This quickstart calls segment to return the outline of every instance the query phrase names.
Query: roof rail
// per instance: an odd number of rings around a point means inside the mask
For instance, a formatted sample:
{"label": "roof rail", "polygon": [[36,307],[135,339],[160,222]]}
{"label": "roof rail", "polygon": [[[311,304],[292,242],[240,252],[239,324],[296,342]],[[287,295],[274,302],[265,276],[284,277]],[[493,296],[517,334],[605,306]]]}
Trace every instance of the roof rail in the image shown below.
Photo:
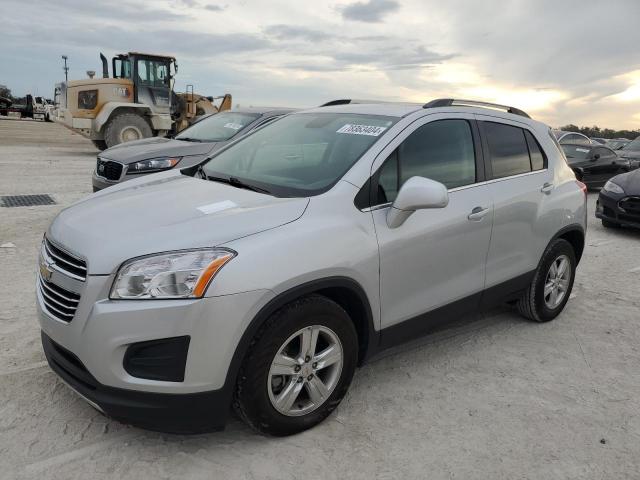
{"label": "roof rail", "polygon": [[333,106],[339,105],[354,104],[372,104],[387,103],[385,102],[372,100],[360,99],[337,99],[325,103],[320,105],[320,107]]}
{"label": "roof rail", "polygon": [[509,113],[529,118],[531,118],[527,113],[517,108],[509,106],[487,102],[447,98],[435,99],[423,105],[423,108],[432,108],[454,106],[454,105],[463,106],[473,106],[490,108],[503,110]]}

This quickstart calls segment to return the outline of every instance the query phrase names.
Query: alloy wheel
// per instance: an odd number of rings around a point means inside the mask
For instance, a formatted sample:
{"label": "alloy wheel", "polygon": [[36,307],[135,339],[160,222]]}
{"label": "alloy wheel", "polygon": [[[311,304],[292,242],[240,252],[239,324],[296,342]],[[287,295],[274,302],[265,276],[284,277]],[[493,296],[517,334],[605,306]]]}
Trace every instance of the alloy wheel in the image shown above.
{"label": "alloy wheel", "polygon": [[344,355],[341,343],[335,332],[325,326],[313,325],[304,328],[291,335],[278,350],[271,364],[267,380],[267,389],[272,406],[280,413],[287,416],[299,416],[307,414],[319,408],[329,397],[339,381],[344,359]]}
{"label": "alloy wheel", "polygon": [[559,255],[552,263],[547,274],[544,286],[544,299],[546,307],[552,310],[558,307],[564,299],[568,290],[571,278],[571,264],[567,255]]}

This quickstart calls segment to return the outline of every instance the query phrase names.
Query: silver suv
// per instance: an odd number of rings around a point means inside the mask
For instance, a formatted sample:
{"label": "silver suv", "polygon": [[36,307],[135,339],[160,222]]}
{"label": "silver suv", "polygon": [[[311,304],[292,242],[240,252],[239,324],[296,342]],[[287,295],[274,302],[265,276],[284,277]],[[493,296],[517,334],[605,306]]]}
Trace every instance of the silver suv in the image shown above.
{"label": "silver suv", "polygon": [[345,395],[357,366],[381,350],[501,302],[512,302],[526,318],[543,323],[556,317],[568,301],[583,248],[586,224],[586,190],[569,168],[551,130],[515,108],[442,98],[424,105],[390,104],[353,104],[324,107],[290,114],[221,150],[205,162],[187,169],[172,170],[125,182],[91,196],[60,212],[49,228],[43,241],[37,285],[37,300],[45,354],[52,369],[81,396],[109,416],[147,428],[173,432],[194,432],[223,428],[231,405],[247,423],[262,433],[286,435],[308,429],[325,419]]}

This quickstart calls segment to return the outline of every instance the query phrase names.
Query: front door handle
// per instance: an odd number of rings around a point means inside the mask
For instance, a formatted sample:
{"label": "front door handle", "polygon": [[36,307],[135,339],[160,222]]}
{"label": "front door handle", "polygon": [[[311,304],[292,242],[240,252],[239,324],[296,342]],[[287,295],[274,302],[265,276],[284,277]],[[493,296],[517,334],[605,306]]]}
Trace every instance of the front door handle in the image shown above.
{"label": "front door handle", "polygon": [[554,187],[553,183],[547,182],[541,187],[540,191],[543,193],[548,194],[552,191]]}
{"label": "front door handle", "polygon": [[472,221],[478,221],[482,220],[487,213],[489,213],[489,208],[485,208],[479,206],[474,208],[468,216],[468,219]]}

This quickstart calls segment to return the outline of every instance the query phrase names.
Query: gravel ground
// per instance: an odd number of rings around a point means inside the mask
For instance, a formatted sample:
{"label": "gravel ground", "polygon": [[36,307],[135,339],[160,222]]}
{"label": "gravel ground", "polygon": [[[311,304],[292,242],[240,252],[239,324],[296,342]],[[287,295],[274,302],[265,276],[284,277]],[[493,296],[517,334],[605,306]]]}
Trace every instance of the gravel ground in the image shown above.
{"label": "gravel ground", "polygon": [[283,439],[263,438],[232,419],[225,432],[196,436],[161,435],[123,425],[99,414],[62,384],[43,361],[34,302],[35,263],[43,232],[58,211],[91,192],[90,177],[97,152],[90,142],[58,125],[28,121],[0,120],[0,195],[50,193],[58,205],[0,209],[0,343],[0,479],[161,479],[186,478],[281,479],[308,478],[339,479],[402,478],[457,479],[601,479],[640,478],[640,371],[639,338],[640,232],[605,230],[593,216],[596,195],[589,194],[589,231],[571,302],[557,321],[539,325],[525,321],[509,310],[497,310],[472,323],[391,351],[360,369],[344,402],[326,422],[309,432]]}

